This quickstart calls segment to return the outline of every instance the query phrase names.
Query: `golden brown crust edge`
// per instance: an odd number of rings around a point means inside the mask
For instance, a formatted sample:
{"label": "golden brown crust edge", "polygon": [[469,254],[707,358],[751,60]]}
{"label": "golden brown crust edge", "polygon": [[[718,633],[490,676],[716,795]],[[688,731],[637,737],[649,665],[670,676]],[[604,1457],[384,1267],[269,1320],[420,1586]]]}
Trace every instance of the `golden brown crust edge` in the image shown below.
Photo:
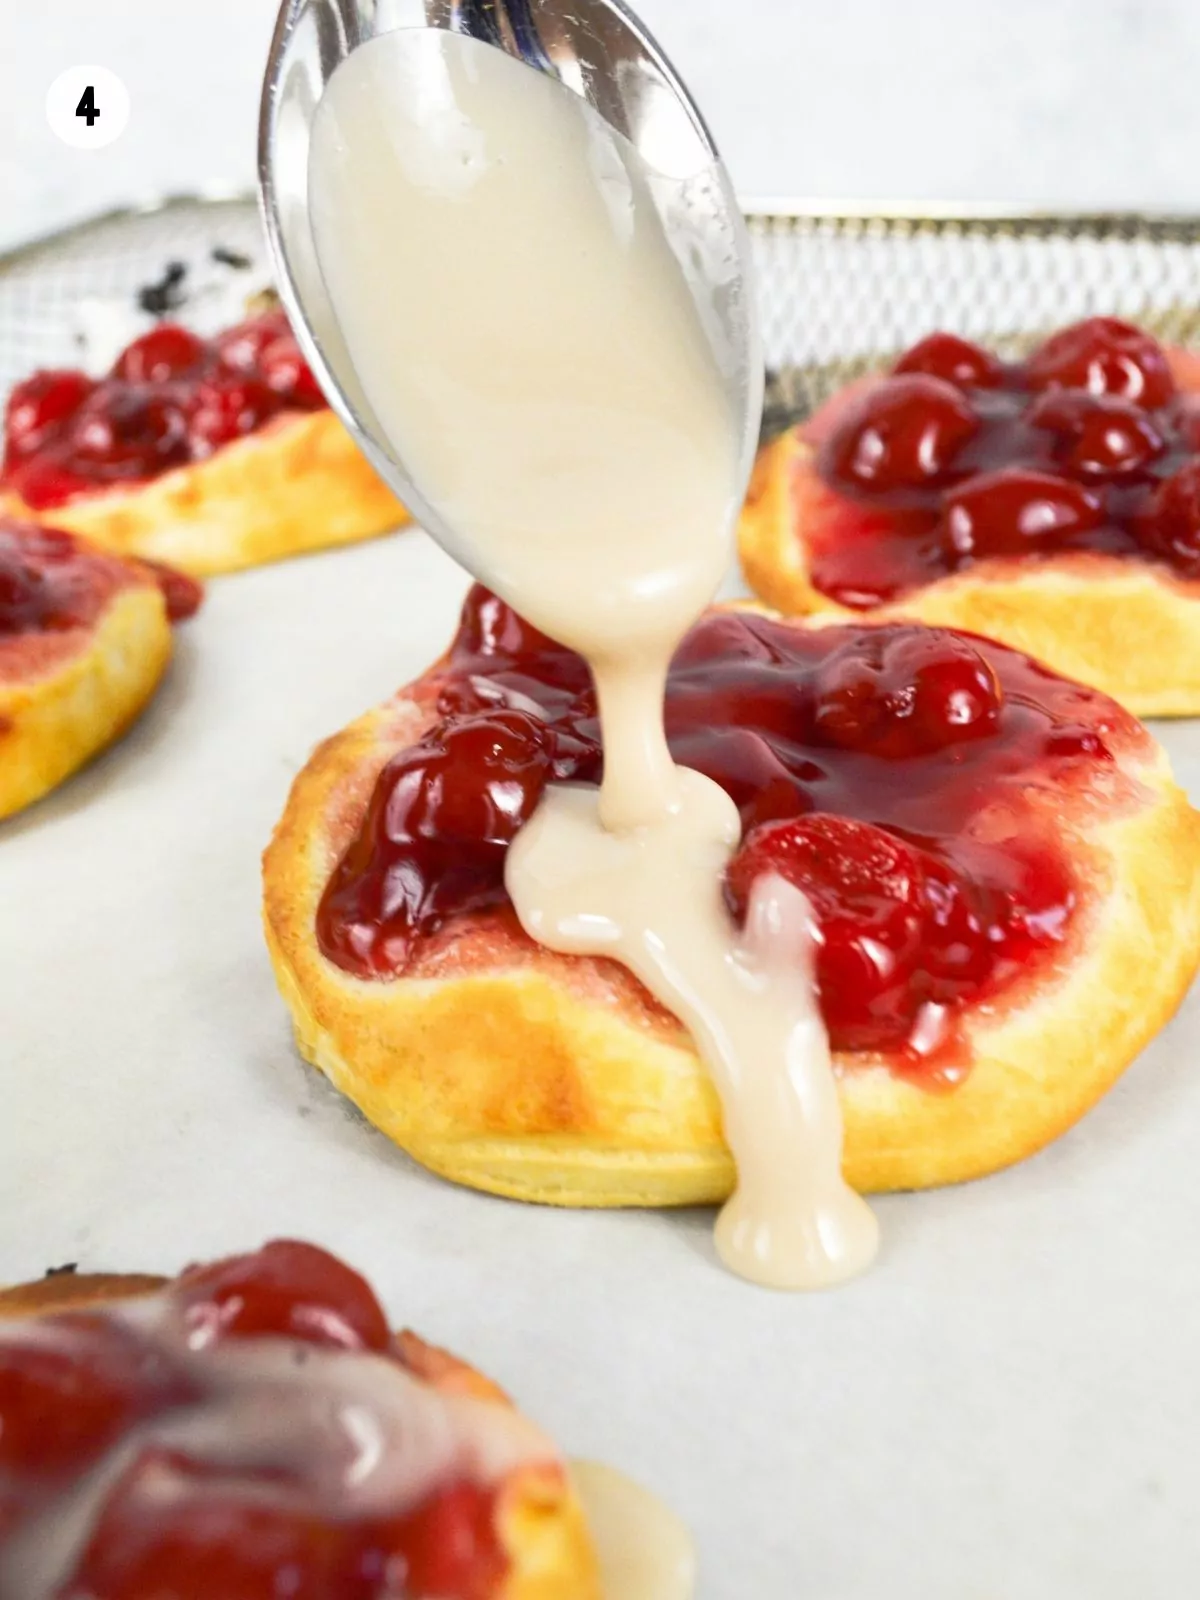
{"label": "golden brown crust edge", "polygon": [[[991,561],[939,580],[890,605],[873,608],[867,615],[874,620],[905,618],[984,634],[1040,659],[1061,675],[1096,687],[1140,716],[1187,716],[1200,714],[1200,584],[1174,580],[1150,564],[1086,556],[1053,558],[1032,565]],[[741,564],[749,587],[770,605],[787,614],[820,614],[829,620],[863,619],[864,613],[848,610],[817,591],[810,582],[802,530],[803,514],[794,492],[797,471],[810,465],[813,451],[793,430],[776,438],[760,452],[737,531]]]}
{"label": "golden brown crust edge", "polygon": [[406,512],[371,468],[331,410],[283,415],[248,438],[226,445],[205,461],[176,469],[133,489],[82,497],[39,514],[11,494],[4,504],[14,515],[77,533],[105,548],[170,564],[197,577],[225,573],[328,547],[364,540],[388,531],[409,520]]}
{"label": "golden brown crust edge", "polygon": [[154,694],[172,653],[172,632],[161,590],[147,581],[118,590],[85,634],[80,646],[42,675],[0,683],[0,820],[11,815],[44,796],[124,733]]}
{"label": "golden brown crust edge", "polygon": [[[514,1474],[501,1493],[497,1514],[497,1532],[510,1566],[497,1600],[601,1600],[594,1553],[581,1506],[564,1471],[549,1465],[528,1467]],[[83,1309],[154,1292],[166,1286],[168,1279],[147,1275],[58,1272],[37,1281],[0,1290],[0,1318]],[[495,1384],[460,1359],[405,1332],[399,1336],[405,1360],[428,1384],[449,1393],[465,1393],[495,1402],[512,1404]]]}
{"label": "golden brown crust edge", "polygon": [[[319,748],[297,780],[264,859],[264,922],[270,954],[302,1054],[415,1159],[455,1181],[518,1198],[567,1205],[665,1205],[717,1201],[729,1194],[733,1178],[715,1092],[684,1031],[611,964],[553,955],[519,936],[472,955],[468,940],[460,974],[360,982],[324,959],[313,926],[320,895],[381,765],[421,727],[419,709],[399,699],[365,717]],[[1108,891],[1090,910],[1084,948],[1029,995],[1013,991],[1005,1010],[971,1015],[966,1024],[976,1059],[964,1083],[947,1093],[924,1090],[880,1067],[839,1058],[847,1179],[861,1191],[928,1187],[982,1175],[1023,1158],[1074,1124],[1175,1012],[1200,962],[1200,818],[1173,782],[1161,752],[1143,774],[1147,803],[1097,828],[1087,842],[1107,871]],[[331,838],[330,818],[337,816],[341,844]]]}

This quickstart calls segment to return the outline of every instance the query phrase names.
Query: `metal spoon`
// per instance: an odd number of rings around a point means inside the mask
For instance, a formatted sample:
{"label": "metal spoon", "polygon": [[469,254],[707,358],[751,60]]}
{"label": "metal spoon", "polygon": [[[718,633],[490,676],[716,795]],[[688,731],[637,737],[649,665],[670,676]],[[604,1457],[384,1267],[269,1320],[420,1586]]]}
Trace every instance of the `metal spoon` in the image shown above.
{"label": "metal spoon", "polygon": [[733,189],[702,117],[670,63],[636,17],[618,0],[285,0],[277,20],[265,75],[258,132],[260,201],[281,295],[305,355],[333,408],[380,475],[442,546],[469,568],[459,540],[428,502],[379,426],[353,372],[318,265],[307,205],[309,146],[314,115],[328,81],[342,60],[372,39],[400,28],[427,28],[469,34],[558,79],[592,106],[635,147],[651,173],[651,191],[663,227],[692,291],[729,389],[733,415],[742,420],[744,468],[748,472],[757,439],[762,405],[762,360],[750,275],[749,242]]}

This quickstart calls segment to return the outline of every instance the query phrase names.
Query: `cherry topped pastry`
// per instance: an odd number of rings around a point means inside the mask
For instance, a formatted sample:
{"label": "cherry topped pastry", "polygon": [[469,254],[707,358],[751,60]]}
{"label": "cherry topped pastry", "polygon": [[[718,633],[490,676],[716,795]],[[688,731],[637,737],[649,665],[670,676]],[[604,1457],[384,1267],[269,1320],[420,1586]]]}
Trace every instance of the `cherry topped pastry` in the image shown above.
{"label": "cherry topped pastry", "polygon": [[[720,783],[739,808],[744,835],[722,885],[730,918],[743,920],[758,876],[778,873],[805,891],[817,922],[815,981],[844,1100],[847,1178],[856,1188],[911,1187],[981,1174],[1024,1155],[1064,1129],[1096,1099],[1172,1012],[1200,960],[1200,824],[1147,732],[1113,702],[988,639],[906,621],[809,626],[747,611],[716,612],[697,623],[676,654],[667,685],[666,728],[675,759]],[[553,954],[523,934],[504,889],[505,852],[552,782],[597,783],[603,769],[594,690],[585,665],[478,587],[470,593],[450,652],[417,682],[322,746],[298,778],[264,862],[266,935],[303,1052],[417,1159],[462,1182],[522,1197],[577,1204],[682,1203],[723,1198],[732,1181],[715,1094],[686,1032],[625,969],[607,960]]]}
{"label": "cherry topped pastry", "polygon": [[1200,359],[1115,318],[1094,317],[1050,336],[1023,361],[1010,362],[952,333],[933,333],[904,354],[889,374],[859,380],[826,403],[807,423],[773,440],[761,453],[739,530],[747,580],[762,597],[785,611],[904,617],[976,630],[1018,647],[1062,672],[1106,691],[1139,714],[1200,714]]}
{"label": "cherry topped pastry", "polygon": [[100,550],[64,531],[0,516],[0,819],[38,799],[126,730],[149,701],[167,666],[172,648],[172,623],[191,615],[201,601],[198,583],[182,574]]}
{"label": "cherry topped pastry", "polygon": [[208,340],[176,323],[162,322],[129,344],[102,379],[71,369],[37,371],[13,390],[7,403],[0,494],[19,514],[52,522],[118,551],[165,560],[194,573],[220,572],[378,533],[404,519],[402,510],[372,472],[327,406],[282,311],[268,309]]}
{"label": "cherry topped pastry", "polygon": [[353,1269],[315,1246],[281,1239],[252,1254],[188,1269],[176,1280],[65,1275],[0,1293],[0,1594],[24,1600],[445,1600],[600,1600],[596,1562],[582,1511],[557,1450],[485,1377],[409,1333],[393,1336],[373,1291]]}

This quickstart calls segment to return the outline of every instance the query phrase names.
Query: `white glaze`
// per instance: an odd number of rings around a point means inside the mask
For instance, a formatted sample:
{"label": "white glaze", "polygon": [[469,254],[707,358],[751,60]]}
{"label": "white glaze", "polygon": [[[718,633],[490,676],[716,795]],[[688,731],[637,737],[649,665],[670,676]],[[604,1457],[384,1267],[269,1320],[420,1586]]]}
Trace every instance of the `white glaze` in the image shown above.
{"label": "white glaze", "polygon": [[603,1600],[692,1600],[696,1576],[696,1559],[692,1539],[684,1523],[658,1498],[615,1469],[599,1463],[574,1460],[571,1464],[571,1476],[597,1550]]}
{"label": "white glaze", "polygon": [[[29,1600],[50,1600],[78,1562],[108,1492],[127,1466],[148,1446],[176,1447],[197,1460],[253,1470],[274,1467],[298,1473],[331,1518],[404,1512],[447,1483],[466,1481],[490,1488],[522,1465],[559,1460],[553,1444],[519,1412],[499,1403],[438,1391],[390,1359],[375,1354],[324,1349],[281,1339],[228,1340],[200,1351],[189,1348],[177,1310],[165,1293],[105,1309],[104,1315],[127,1322],[158,1344],[172,1366],[194,1382],[205,1398],[200,1406],[174,1409],[134,1426],[93,1470],[0,1548],[0,1595]],[[36,1341],[51,1346],[69,1337],[51,1319],[25,1318],[0,1323],[0,1340]]]}
{"label": "white glaze", "polygon": [[730,1267],[762,1283],[791,1288],[825,1286],[863,1269],[876,1251],[875,1219],[841,1179],[841,1120],[827,1044],[812,990],[809,920],[803,898],[780,883],[756,895],[749,928],[739,936],[721,902],[720,877],[739,836],[733,805],[716,786],[672,763],[663,728],[664,679],[674,648],[714,594],[729,558],[733,523],[744,486],[738,432],[707,335],[651,200],[650,179],[637,153],[567,88],[477,41],[443,33],[405,30],[371,41],[336,69],[314,123],[309,180],[316,250],[354,371],[374,415],[417,486],[465,545],[473,569],[539,628],[586,656],[598,686],[606,772],[600,795],[553,789],[508,855],[506,886],[527,931],[553,948],[610,955],[626,965],[687,1024],[716,1081],[740,1178],[718,1227],[718,1249]]}

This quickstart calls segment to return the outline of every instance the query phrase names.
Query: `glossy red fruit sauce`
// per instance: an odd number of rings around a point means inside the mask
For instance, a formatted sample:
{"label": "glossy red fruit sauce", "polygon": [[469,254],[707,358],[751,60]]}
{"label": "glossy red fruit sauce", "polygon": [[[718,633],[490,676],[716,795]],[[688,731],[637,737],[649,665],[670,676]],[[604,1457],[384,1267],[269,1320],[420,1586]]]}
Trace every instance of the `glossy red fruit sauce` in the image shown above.
{"label": "glossy red fruit sauce", "polygon": [[6,410],[3,466],[0,481],[36,509],[52,507],[79,495],[146,481],[167,470],[206,458],[224,445],[249,434],[283,411],[314,410],[326,404],[282,312],[271,310],[206,341],[176,324],[162,322],[125,348],[106,377],[96,380],[70,369],[38,371],[13,390]]}
{"label": "glossy red fruit sauce", "polygon": [[811,506],[804,526],[814,587],[844,605],[861,608],[883,603],[982,559],[1086,551],[1162,563],[1181,578],[1200,580],[1200,501],[1191,490],[1200,431],[1197,397],[1178,391],[1165,352],[1153,337],[1117,319],[1096,317],[1074,325],[1046,340],[1024,363],[1006,363],[980,347],[947,332],[929,335],[899,359],[891,376],[866,389],[831,427],[817,449],[817,473],[830,493]]}
{"label": "glossy red fruit sauce", "polygon": [[145,568],[163,592],[172,622],[192,616],[201,602],[204,589],[193,579],[168,567],[143,562],[132,563],[90,546],[66,532],[0,517],[0,641],[34,633],[59,633],[92,624],[115,592],[129,584],[139,568]]}
{"label": "glossy red fruit sauce", "polygon": [[320,1488],[348,1464],[301,1457],[282,1467],[256,1439],[271,1437],[272,1407],[305,1402],[302,1396],[265,1385],[249,1402],[264,1407],[261,1424],[235,1437],[217,1425],[208,1436],[204,1419],[231,1398],[220,1349],[249,1340],[285,1340],[285,1363],[303,1372],[312,1345],[340,1351],[339,1360],[374,1354],[407,1365],[378,1303],[363,1278],[328,1253],[298,1241],[276,1241],[254,1254],[191,1270],[164,1290],[152,1324],[103,1309],[60,1312],[0,1322],[0,1590],[7,1556],[24,1539],[54,1533],[53,1518],[90,1471],[110,1471],[111,1478],[54,1600],[354,1600],[493,1600],[508,1566],[495,1532],[495,1492],[458,1479],[434,1486],[416,1505],[391,1515],[330,1511]]}
{"label": "glossy red fruit sauce", "polygon": [[[1082,890],[1074,862],[1065,856],[1056,816],[1068,794],[1085,806],[1113,777],[1113,751],[1145,738],[1132,719],[1102,696],[1053,676],[1014,650],[973,637],[909,624],[804,630],[751,614],[709,615],[689,633],[674,661],[667,690],[667,726],[674,757],[719,782],[739,806],[746,837],[728,872],[727,898],[741,917],[753,877],[771,867],[794,879],[813,900],[820,930],[817,976],[823,1013],[836,1049],[893,1051],[895,1068],[930,1083],[944,1080],[955,1009],[990,996],[1063,946]],[[397,754],[379,774],[364,820],[326,887],[316,921],[320,947],[333,962],[363,978],[402,974],[426,940],[458,913],[505,906],[505,850],[552,780],[598,781],[602,768],[594,691],[584,661],[530,629],[501,601],[478,588],[471,591],[448,662],[426,685],[439,719],[421,742]]]}

